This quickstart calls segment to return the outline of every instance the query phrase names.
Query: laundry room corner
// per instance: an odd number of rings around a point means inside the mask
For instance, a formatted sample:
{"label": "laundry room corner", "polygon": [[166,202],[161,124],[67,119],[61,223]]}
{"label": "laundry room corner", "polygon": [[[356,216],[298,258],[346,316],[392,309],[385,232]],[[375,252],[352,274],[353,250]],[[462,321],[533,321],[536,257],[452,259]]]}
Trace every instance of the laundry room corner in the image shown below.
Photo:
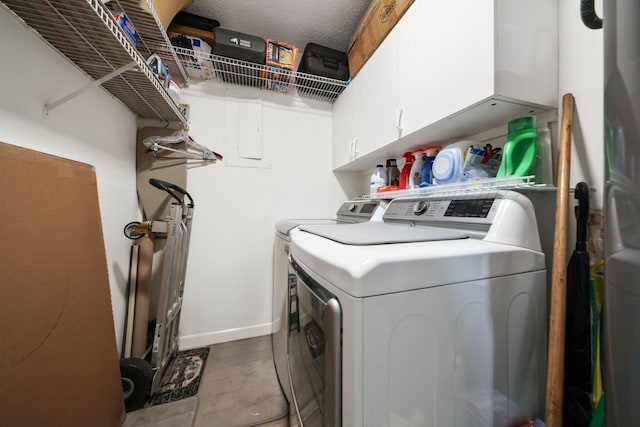
{"label": "laundry room corner", "polygon": [[[199,142],[222,154],[225,159],[217,164],[204,166],[193,165],[188,168],[188,187],[196,202],[197,208],[194,216],[181,322],[181,348],[190,348],[271,333],[271,320],[273,231],[274,223],[285,217],[332,217],[336,206],[351,196],[331,170],[331,106],[326,103],[295,98],[267,92],[248,91],[243,87],[226,86],[213,82],[197,82],[182,92],[182,100],[190,106],[190,135]],[[259,140],[244,155],[242,145],[252,135]]]}

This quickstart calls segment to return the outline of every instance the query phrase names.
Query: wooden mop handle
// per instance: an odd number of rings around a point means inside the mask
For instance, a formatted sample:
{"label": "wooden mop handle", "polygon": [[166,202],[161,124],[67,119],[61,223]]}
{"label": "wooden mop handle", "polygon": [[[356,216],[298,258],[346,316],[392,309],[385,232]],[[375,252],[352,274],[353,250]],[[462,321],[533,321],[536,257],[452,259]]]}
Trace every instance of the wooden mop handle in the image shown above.
{"label": "wooden mop handle", "polygon": [[573,95],[569,93],[563,96],[562,103],[562,112],[559,147],[555,222],[552,273],[549,326],[545,423],[545,427],[561,427],[562,423],[565,329],[566,297],[567,243],[567,226],[569,209],[571,142],[574,101]]}

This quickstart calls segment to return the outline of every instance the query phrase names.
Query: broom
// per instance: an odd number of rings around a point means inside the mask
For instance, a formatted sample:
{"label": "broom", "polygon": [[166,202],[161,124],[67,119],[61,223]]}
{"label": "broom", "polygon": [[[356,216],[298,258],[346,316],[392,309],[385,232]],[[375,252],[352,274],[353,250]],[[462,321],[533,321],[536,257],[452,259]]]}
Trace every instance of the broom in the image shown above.
{"label": "broom", "polygon": [[563,394],[566,293],[567,251],[567,231],[569,196],[569,180],[571,149],[571,139],[574,104],[574,96],[570,93],[563,95],[558,164],[556,205],[551,289],[547,370],[545,427],[562,427]]}

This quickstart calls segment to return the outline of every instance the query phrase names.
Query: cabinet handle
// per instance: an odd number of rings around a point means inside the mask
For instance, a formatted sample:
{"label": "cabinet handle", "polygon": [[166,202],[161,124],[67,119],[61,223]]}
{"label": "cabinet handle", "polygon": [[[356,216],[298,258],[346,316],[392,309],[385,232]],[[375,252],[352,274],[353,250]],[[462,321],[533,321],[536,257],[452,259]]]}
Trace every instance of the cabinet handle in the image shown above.
{"label": "cabinet handle", "polygon": [[402,120],[403,108],[399,107],[396,110],[396,128],[398,131],[398,137],[401,137],[402,131]]}
{"label": "cabinet handle", "polygon": [[353,158],[354,160],[357,159],[359,151],[358,148],[359,141],[359,137],[355,137],[353,140]]}
{"label": "cabinet handle", "polygon": [[351,139],[349,140],[348,153],[350,160],[353,160],[354,152],[354,139]]}

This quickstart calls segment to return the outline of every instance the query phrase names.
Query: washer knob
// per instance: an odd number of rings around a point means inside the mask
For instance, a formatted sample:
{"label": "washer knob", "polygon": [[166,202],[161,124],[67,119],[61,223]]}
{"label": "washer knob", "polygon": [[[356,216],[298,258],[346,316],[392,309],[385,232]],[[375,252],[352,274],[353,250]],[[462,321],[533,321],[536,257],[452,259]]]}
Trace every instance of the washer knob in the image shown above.
{"label": "washer knob", "polygon": [[429,204],[425,201],[422,200],[417,202],[413,205],[413,211],[415,215],[420,215],[424,213],[427,209]]}
{"label": "washer knob", "polygon": [[355,203],[351,203],[348,207],[348,211],[353,212],[355,211],[357,207]]}

